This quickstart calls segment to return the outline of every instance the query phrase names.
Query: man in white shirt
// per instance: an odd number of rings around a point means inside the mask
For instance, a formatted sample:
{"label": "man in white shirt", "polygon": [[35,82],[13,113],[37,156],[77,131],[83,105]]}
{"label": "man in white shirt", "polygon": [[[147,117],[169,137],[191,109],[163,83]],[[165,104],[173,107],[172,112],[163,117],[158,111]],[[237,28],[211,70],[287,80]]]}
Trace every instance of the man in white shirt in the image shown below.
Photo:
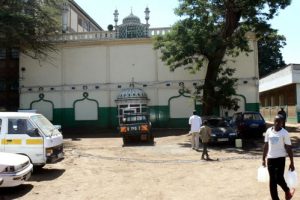
{"label": "man in white shirt", "polygon": [[295,189],[292,190],[288,187],[284,178],[285,160],[287,155],[289,156],[290,160],[289,170],[293,171],[295,170],[293,158],[293,154],[291,146],[291,141],[288,133],[286,129],[282,128],[283,120],[283,116],[277,115],[274,120],[274,126],[269,128],[266,132],[265,138],[265,142],[263,150],[263,156],[262,165],[266,167],[266,157],[267,159],[267,165],[269,173],[270,178],[269,187],[272,200],[279,200],[277,188],[277,184],[284,190],[285,194],[285,199],[288,200],[292,198]]}
{"label": "man in white shirt", "polygon": [[193,115],[189,118],[189,122],[191,129],[190,127],[191,139],[191,143],[192,149],[198,150],[199,148],[199,136],[200,128],[202,124],[202,121],[200,116],[198,116],[196,111],[193,111]]}

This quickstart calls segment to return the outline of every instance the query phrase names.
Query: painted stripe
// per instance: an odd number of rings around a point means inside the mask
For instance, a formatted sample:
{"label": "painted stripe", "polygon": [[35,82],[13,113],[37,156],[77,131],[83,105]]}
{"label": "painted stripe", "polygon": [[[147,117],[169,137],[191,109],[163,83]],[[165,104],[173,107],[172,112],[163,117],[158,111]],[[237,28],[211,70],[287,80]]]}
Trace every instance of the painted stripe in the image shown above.
{"label": "painted stripe", "polygon": [[27,139],[26,142],[26,144],[31,145],[38,145],[43,144],[43,140],[41,139]]}
{"label": "painted stripe", "polygon": [[2,139],[1,144],[6,145],[18,145],[22,144],[22,139]]}

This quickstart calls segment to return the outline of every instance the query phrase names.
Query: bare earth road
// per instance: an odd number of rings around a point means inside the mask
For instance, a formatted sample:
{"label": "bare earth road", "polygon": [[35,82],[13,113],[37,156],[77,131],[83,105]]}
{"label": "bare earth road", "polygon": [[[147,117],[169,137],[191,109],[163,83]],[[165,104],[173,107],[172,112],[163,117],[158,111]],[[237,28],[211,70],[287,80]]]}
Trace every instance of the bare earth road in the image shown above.
{"label": "bare earth road", "polygon": [[[249,141],[245,149],[237,149],[227,145],[214,145],[209,147],[210,156],[218,161],[200,161],[201,152],[191,151],[189,138],[184,131],[177,131],[174,135],[170,129],[165,136],[155,137],[155,145],[138,144],[122,147],[122,140],[118,137],[99,137],[65,138],[65,159],[60,163],[49,165],[34,173],[29,181],[22,185],[15,188],[0,189],[0,200],[16,199],[29,200],[49,199],[60,200],[70,199],[75,200],[110,199],[139,200],[143,199],[156,200],[179,200],[190,199],[213,200],[269,200],[268,183],[258,183],[256,179],[257,169],[261,163],[261,152],[262,139]],[[300,170],[299,132],[294,130],[291,134],[295,153],[295,163],[296,169]],[[300,199],[300,190],[298,189],[293,199]],[[284,199],[283,194],[279,188],[281,199]]]}

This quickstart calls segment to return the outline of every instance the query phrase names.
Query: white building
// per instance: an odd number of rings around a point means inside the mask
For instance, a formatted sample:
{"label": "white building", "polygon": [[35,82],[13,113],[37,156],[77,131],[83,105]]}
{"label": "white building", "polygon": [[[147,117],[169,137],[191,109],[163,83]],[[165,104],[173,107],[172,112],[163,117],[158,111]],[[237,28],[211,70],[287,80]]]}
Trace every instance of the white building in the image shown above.
{"label": "white building", "polygon": [[[115,127],[118,123],[117,115],[121,112],[117,108],[116,100],[120,97],[120,93],[124,93],[124,88],[129,88],[130,84],[134,83],[134,88],[138,88],[147,100],[150,113],[150,118],[154,127],[186,127],[188,123],[187,119],[194,109],[201,110],[201,105],[195,103],[194,99],[187,94],[179,92],[183,85],[190,90],[194,90],[194,85],[203,83],[205,68],[195,74],[191,74],[182,68],[170,72],[168,67],[160,59],[160,52],[153,49],[153,36],[159,34],[165,34],[170,28],[149,28],[148,23],[149,15],[145,17],[146,23],[142,24],[137,16],[131,14],[123,20],[123,24],[118,25],[117,13],[115,13],[115,31],[104,31],[73,33],[66,33],[54,39],[57,45],[58,51],[41,62],[32,59],[24,55],[20,55],[20,67],[27,69],[22,73],[23,78],[20,83],[20,109],[35,109],[42,113],[54,122],[67,126],[80,125],[93,125],[101,127]],[[236,88],[240,102],[240,110],[259,110],[258,80],[257,42],[254,36],[249,34],[249,44],[252,50],[247,57],[244,53],[229,61],[228,65],[237,69],[235,75],[239,80]],[[131,103],[133,112],[139,112],[137,106]],[[220,110],[219,115],[224,115],[224,111]],[[228,111],[230,116],[234,111]]]}
{"label": "white building", "polygon": [[284,68],[274,72],[269,75],[265,77],[260,79],[259,84],[260,101],[261,105],[260,110],[266,120],[272,121],[280,109],[283,108],[287,114],[287,121],[290,123],[300,123],[300,64],[289,64]]}

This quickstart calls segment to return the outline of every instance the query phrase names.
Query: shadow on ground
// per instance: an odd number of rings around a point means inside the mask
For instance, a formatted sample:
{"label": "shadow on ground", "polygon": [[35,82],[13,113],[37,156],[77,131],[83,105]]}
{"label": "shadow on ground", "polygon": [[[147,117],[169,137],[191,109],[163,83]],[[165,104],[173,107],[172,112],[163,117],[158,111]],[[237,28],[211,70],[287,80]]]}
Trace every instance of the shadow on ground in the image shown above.
{"label": "shadow on ground", "polygon": [[65,169],[60,169],[42,168],[35,168],[33,173],[28,181],[29,182],[33,181],[38,182],[47,181],[51,181],[60,177],[65,171]]}
{"label": "shadow on ground", "polygon": [[22,184],[16,187],[4,188],[0,188],[0,200],[7,200],[16,199],[20,198],[24,196],[28,193],[33,189],[33,185],[29,184]]}

